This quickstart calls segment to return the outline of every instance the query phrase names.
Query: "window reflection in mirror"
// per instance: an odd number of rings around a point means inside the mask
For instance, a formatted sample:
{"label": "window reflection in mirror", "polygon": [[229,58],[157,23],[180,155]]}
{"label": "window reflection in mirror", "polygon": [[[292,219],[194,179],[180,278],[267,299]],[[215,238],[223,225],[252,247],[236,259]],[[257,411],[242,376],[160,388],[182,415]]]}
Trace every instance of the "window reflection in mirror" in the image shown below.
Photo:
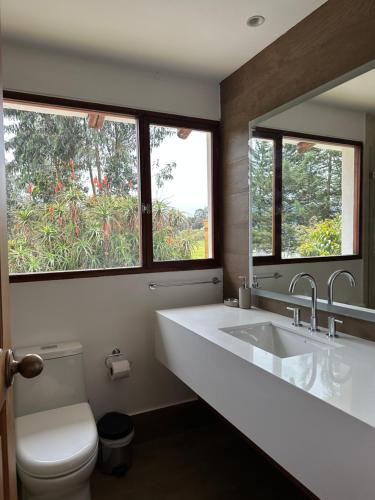
{"label": "window reflection in mirror", "polygon": [[274,254],[273,249],[273,216],[274,194],[273,190],[274,176],[274,158],[275,142],[273,139],[259,138],[255,138],[253,142],[252,171],[252,227],[253,249],[253,256],[271,256]]}
{"label": "window reflection in mirror", "polygon": [[[278,262],[284,260],[311,258],[325,258],[354,255],[358,255],[360,251],[360,222],[359,217],[360,197],[361,143],[327,138],[323,139],[313,136],[293,134],[267,129],[259,129],[254,132],[251,155],[252,161],[252,223],[253,257],[272,257],[268,262]],[[268,261],[262,258],[261,264]]]}
{"label": "window reflection in mirror", "polygon": [[[356,277],[357,286],[351,288],[344,279],[338,279],[335,285],[335,302],[375,309],[375,231],[375,155],[375,68],[337,85],[332,84],[331,89],[284,108],[282,112],[272,112],[251,122],[250,160],[251,198],[251,275],[256,274],[260,287],[255,293],[262,295],[269,292],[283,294],[287,303],[291,298],[288,289],[291,278],[296,274],[303,271],[311,273],[317,281],[319,299],[327,300],[327,280],[336,269],[347,269]],[[306,284],[300,283],[295,294],[309,296],[311,292]],[[275,276],[283,275],[277,279],[261,279],[261,276]]]}
{"label": "window reflection in mirror", "polygon": [[358,221],[360,161],[360,146],[342,145],[319,141],[288,137],[284,137],[282,152],[283,156],[282,193],[282,258],[315,257],[324,257],[359,254],[359,226]]}

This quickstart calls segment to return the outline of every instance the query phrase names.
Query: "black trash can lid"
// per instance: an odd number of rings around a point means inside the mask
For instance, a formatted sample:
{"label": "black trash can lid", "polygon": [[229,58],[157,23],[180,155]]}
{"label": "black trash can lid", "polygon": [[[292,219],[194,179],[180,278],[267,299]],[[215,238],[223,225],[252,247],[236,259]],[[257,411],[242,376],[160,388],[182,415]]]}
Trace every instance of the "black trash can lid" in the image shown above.
{"label": "black trash can lid", "polygon": [[131,433],[134,429],[134,424],[130,416],[119,412],[109,412],[100,419],[97,424],[98,432],[99,436],[105,439],[114,440],[121,439],[125,437]]}

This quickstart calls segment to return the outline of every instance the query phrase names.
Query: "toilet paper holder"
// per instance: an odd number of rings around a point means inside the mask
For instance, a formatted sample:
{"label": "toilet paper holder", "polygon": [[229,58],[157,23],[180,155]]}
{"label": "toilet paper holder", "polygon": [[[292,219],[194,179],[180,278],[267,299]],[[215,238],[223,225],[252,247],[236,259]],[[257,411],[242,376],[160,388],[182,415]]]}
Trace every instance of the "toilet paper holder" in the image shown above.
{"label": "toilet paper holder", "polygon": [[112,353],[106,356],[105,359],[105,365],[109,370],[110,368],[109,362],[114,358],[116,358],[118,359],[125,356],[125,354],[121,352],[119,348],[114,348],[112,351]]}

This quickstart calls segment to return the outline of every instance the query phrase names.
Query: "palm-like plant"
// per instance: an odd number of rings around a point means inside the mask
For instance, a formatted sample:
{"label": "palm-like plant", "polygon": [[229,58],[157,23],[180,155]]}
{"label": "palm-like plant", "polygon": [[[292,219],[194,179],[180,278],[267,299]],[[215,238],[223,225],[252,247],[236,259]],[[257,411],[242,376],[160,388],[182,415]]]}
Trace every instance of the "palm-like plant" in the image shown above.
{"label": "palm-like plant", "polygon": [[184,213],[179,210],[175,208],[170,208],[168,214],[168,224],[173,228],[176,230],[179,230],[187,228],[189,223],[188,219]]}
{"label": "palm-like plant", "polygon": [[52,247],[56,239],[59,235],[59,233],[58,229],[55,225],[51,223],[46,223],[48,224],[42,224],[36,229],[39,233],[39,235],[40,243],[48,248]]}
{"label": "palm-like plant", "polygon": [[153,227],[156,231],[164,228],[168,223],[168,218],[170,207],[168,203],[162,200],[154,200],[152,206]]}
{"label": "palm-like plant", "polygon": [[196,246],[196,241],[194,240],[194,236],[190,230],[186,230],[186,231],[181,232],[179,239],[179,248],[183,259],[187,259],[191,258],[191,255],[193,251]]}
{"label": "palm-like plant", "polygon": [[15,273],[34,272],[40,270],[39,266],[39,262],[37,258],[33,253],[33,251],[30,247],[27,241],[21,236],[17,239],[9,240],[9,249],[8,256],[10,269]]}
{"label": "palm-like plant", "polygon": [[[140,264],[139,201],[137,196],[112,194],[107,190],[99,193],[91,199],[83,189],[73,183],[65,189],[57,193],[54,199],[44,203],[28,200],[10,211],[9,237],[9,257],[10,273],[26,272],[135,266]],[[191,221],[185,214],[162,200],[154,200],[153,205],[153,243],[154,259],[158,261],[190,259],[196,244],[203,238],[203,234],[191,229]]]}
{"label": "palm-like plant", "polygon": [[127,227],[130,232],[134,232],[138,231],[139,225],[139,202],[137,197],[129,196],[125,197],[119,199],[120,210],[124,212],[123,213],[125,221]]}

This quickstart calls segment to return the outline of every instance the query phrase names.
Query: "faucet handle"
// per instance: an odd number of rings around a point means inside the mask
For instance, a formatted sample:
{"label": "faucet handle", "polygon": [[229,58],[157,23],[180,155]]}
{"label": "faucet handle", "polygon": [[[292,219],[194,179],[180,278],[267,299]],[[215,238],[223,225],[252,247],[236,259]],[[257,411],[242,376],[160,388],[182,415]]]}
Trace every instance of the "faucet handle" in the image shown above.
{"label": "faucet handle", "polygon": [[336,324],[343,324],[343,321],[339,320],[333,316],[329,316],[328,319],[328,329],[327,336],[330,338],[337,338],[338,336],[336,332]]}
{"label": "faucet handle", "polygon": [[302,326],[302,324],[300,320],[300,308],[296,307],[286,307],[286,309],[293,312],[293,320],[292,325],[297,326]]}

